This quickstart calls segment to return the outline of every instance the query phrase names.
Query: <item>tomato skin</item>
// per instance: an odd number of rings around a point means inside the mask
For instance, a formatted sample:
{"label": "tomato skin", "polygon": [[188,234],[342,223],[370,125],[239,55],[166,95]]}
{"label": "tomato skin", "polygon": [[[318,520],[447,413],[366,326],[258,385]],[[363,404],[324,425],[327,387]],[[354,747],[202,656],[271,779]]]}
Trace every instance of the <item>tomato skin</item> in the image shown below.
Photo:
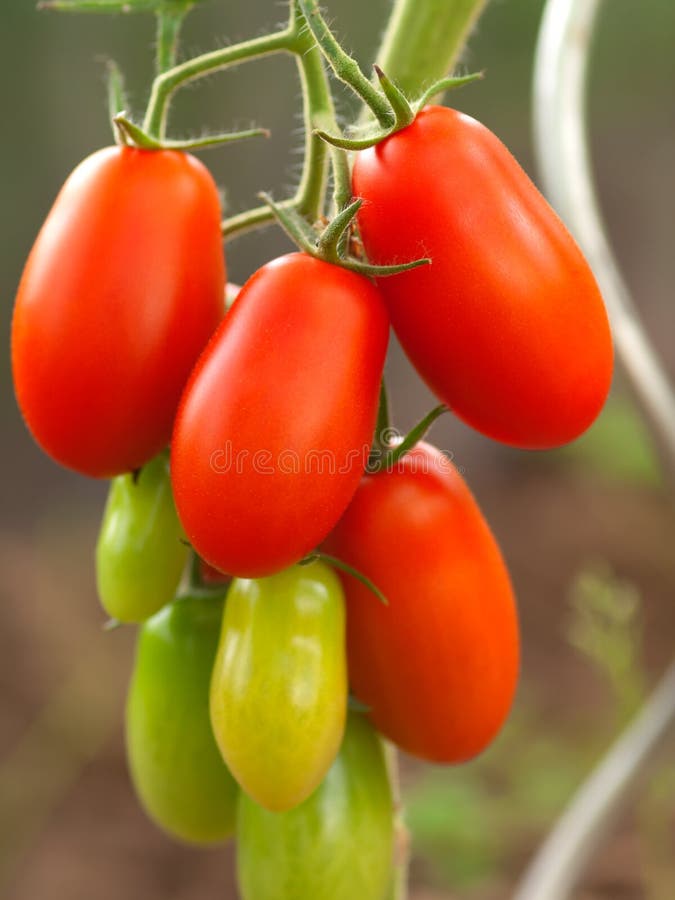
{"label": "tomato skin", "polygon": [[372,722],[386,737],[411,754],[433,762],[458,763],[477,755],[494,737],[507,716],[517,684],[519,657],[517,614],[509,577],[496,543],[469,490],[450,461],[432,446],[421,443],[393,469],[365,477],[351,504],[327,543],[327,551],[366,574],[387,597],[388,607],[352,576],[341,574],[347,602],[347,642],[350,685],[358,698],[369,708]]}
{"label": "tomato skin", "polygon": [[163,609],[140,628],[135,667],[129,691],[126,714],[126,736],[128,763],[137,794],[150,818],[168,834],[188,843],[209,844],[222,842],[233,834],[235,821],[238,787],[222,760],[211,729],[208,706],[209,687],[212,667],[216,652],[223,605],[222,598],[184,597]]}
{"label": "tomato skin", "polygon": [[161,454],[141,469],[139,476],[123,475],[116,477],[111,485],[96,550],[96,569],[98,593],[103,607],[111,617],[123,622],[142,622],[174,598],[189,552],[184,540],[184,534],[174,506],[166,454]]}
{"label": "tomato skin", "polygon": [[412,125],[356,157],[353,176],[353,193],[364,200],[358,220],[367,255],[376,264],[430,256],[433,264],[378,281],[401,345],[430,388],[465,422],[491,438],[525,449],[552,448],[574,439],[592,423],[604,404],[612,378],[613,350],[605,307],[590,269],[567,229],[496,135],[472,118],[444,107],[426,107]]}
{"label": "tomato skin", "polygon": [[188,537],[200,556],[220,570],[241,577],[259,577],[275,573],[300,560],[323,540],[346,507],[357,486],[364,467],[375,424],[380,383],[388,338],[388,318],[377,289],[364,277],[297,252],[268,263],[247,282],[198,363],[183,396],[173,432],[171,470],[177,508]]}
{"label": "tomato skin", "polygon": [[322,563],[314,563],[259,580],[236,579],[228,592],[218,653],[213,671],[211,690],[211,719],[216,738],[226,763],[243,788],[267,809],[278,811],[290,809],[305,799],[319,785],[337,753],[344,730],[347,702],[344,596],[336,574]]}
{"label": "tomato skin", "polygon": [[240,796],[237,820],[237,861],[238,879],[242,900],[384,900],[390,878],[393,852],[393,801],[381,740],[362,715],[351,712],[340,752],[320,787],[300,806],[282,814],[266,811],[244,794]]}
{"label": "tomato skin", "polygon": [[31,251],[18,290],[12,326],[12,362],[16,396],[27,426],[40,446],[59,463],[88,476],[109,477],[136,469],[159,453],[168,443],[175,411],[190,370],[223,314],[225,277],[217,187],[205,167],[193,157],[173,151],[148,151],[110,146],[83,160],[64,184]]}

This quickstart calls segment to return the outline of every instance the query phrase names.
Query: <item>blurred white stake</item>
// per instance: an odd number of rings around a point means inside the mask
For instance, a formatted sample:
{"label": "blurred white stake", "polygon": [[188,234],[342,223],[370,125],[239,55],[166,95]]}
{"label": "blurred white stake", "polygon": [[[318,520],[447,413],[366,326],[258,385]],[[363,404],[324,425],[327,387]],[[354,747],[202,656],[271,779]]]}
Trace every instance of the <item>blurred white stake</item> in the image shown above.
{"label": "blurred white stake", "polygon": [[610,317],[617,354],[653,430],[671,476],[675,476],[675,392],[643,328],[606,236],[593,182],[585,119],[586,79],[590,45],[597,16],[603,0],[548,0],[542,19],[535,62],[534,105],[536,149],[544,188],[549,200],[572,231],[590,262],[603,294]]}
{"label": "blurred white stake", "polygon": [[[607,304],[618,355],[668,460],[670,475],[675,474],[675,394],[641,324],[606,237],[592,179],[584,116],[586,71],[592,32],[602,0],[548,0],[542,21],[535,67],[535,119],[537,150],[545,188],[553,205],[574,233],[591,264]],[[668,670],[647,704],[583,785],[549,835],[526,872],[512,900],[568,900],[618,812],[658,748],[670,734],[675,718],[675,662]]]}
{"label": "blurred white stake", "polygon": [[581,788],[534,858],[514,895],[513,900],[568,900],[611,824],[648,762],[670,732],[675,716],[675,664],[671,664],[649,701]]}

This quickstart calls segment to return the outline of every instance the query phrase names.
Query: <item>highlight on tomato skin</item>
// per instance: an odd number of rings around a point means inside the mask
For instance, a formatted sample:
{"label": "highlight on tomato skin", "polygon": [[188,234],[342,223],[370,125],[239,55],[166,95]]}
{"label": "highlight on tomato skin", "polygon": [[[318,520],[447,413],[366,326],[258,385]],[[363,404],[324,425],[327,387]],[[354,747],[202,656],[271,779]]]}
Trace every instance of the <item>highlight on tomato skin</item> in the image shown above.
{"label": "highlight on tomato skin", "polygon": [[44,451],[64,466],[93,477],[110,477],[136,470],[167,446],[181,392],[194,364],[223,315],[225,278],[218,190],[208,170],[194,156],[170,150],[148,151],[127,147],[107,147],[86,158],[65,182],[31,250],[18,290],[12,325],[12,369],[17,400],[28,429]]}
{"label": "highlight on tomato skin", "polygon": [[519,665],[519,638],[516,606],[510,579],[498,546],[471,493],[451,461],[431,445],[420,443],[392,469],[364,477],[346,513],[325,543],[326,551],[368,576],[387,597],[386,606],[352,575],[340,573],[347,601],[347,645],[350,685],[357,698],[368,708],[371,721],[382,734],[410,754],[437,763],[460,763],[477,755],[494,739],[508,715],[517,685]]}
{"label": "highlight on tomato skin", "polygon": [[454,110],[434,106],[425,108],[411,125],[355,157],[352,192],[364,201],[357,219],[368,258],[377,264],[427,255],[432,265],[377,280],[396,333],[407,355],[433,392],[466,423],[491,438],[524,449],[550,449],[575,439],[589,427],[602,409],[612,381],[613,349],[606,311],[594,275],[567,229],[504,145],[483,124]]}
{"label": "highlight on tomato skin", "polygon": [[283,570],[316,549],[344,511],[358,485],[372,442],[389,331],[388,317],[379,292],[367,278],[300,252],[268,262],[248,280],[197,364],[184,393],[175,422],[171,446],[171,475],[178,513],[189,540],[201,558],[223,572],[242,577],[263,577]]}

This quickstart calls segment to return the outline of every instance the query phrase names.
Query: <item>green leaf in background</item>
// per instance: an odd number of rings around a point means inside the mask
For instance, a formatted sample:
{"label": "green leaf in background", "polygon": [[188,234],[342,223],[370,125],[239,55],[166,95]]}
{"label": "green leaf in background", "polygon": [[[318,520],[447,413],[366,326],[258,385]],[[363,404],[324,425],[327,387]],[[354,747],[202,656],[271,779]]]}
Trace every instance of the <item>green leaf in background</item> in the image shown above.
{"label": "green leaf in background", "polygon": [[662,472],[655,448],[646,426],[638,413],[634,404],[627,396],[615,392],[609,399],[602,414],[588,432],[576,441],[554,452],[551,457],[597,474],[611,480],[644,485],[659,486],[662,482]]}

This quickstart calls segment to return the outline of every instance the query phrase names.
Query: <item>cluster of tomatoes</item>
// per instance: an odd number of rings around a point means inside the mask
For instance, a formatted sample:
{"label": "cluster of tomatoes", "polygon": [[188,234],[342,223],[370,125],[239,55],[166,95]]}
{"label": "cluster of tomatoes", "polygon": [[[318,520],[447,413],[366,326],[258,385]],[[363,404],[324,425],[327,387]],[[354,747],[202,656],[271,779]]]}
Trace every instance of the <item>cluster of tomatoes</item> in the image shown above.
{"label": "cluster of tomatoes", "polygon": [[363,200],[357,224],[368,259],[382,265],[429,257],[431,264],[374,280],[306,251],[274,260],[252,275],[224,316],[225,276],[217,189],[205,167],[187,154],[120,147],[102,150],[84,161],[66,182],[31,252],[18,293],[11,339],[18,402],[35,439],[56,461],[87,475],[113,478],[96,557],[102,605],[118,621],[142,623],[127,710],[128,755],[136,790],[150,815],[168,832],[192,842],[217,842],[238,831],[240,889],[247,900],[306,898],[382,900],[392,874],[393,801],[380,734],[415,757],[442,763],[464,762],[485,748],[506,720],[519,671],[517,615],[509,577],[492,534],[464,481],[443,453],[420,441],[399,458],[378,432],[373,446],[390,322],[417,370],[443,403],[470,425],[494,439],[522,448],[550,448],[577,437],[600,412],[611,382],[612,348],[607,318],[593,276],[572,238],[504,146],[481,124],[445,107],[427,107],[404,129],[355,157],[352,194]]}

